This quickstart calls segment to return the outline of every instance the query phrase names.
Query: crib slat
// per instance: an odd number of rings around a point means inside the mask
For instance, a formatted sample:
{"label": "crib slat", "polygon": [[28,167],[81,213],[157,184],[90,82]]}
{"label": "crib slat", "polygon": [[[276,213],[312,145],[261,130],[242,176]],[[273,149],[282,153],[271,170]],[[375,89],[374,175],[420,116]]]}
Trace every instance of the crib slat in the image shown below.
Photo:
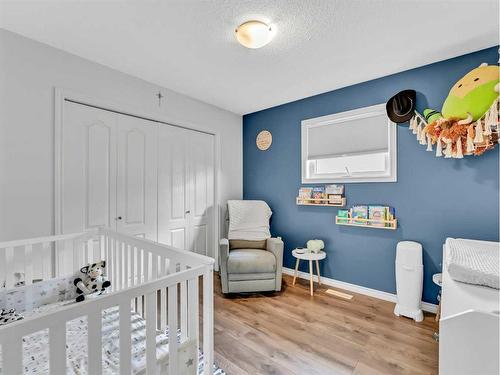
{"label": "crib slat", "polygon": [[108,277],[111,283],[111,291],[115,291],[116,285],[115,287],[113,260],[113,242],[114,242],[110,236],[109,236],[107,240],[107,261],[106,265],[107,269]]}
{"label": "crib slat", "polygon": [[169,337],[169,374],[178,374],[178,356],[177,349],[178,351],[177,334],[177,316],[178,312],[177,303],[177,285],[168,287],[168,315]]}
{"label": "crib slat", "polygon": [[213,272],[212,267],[207,266],[203,276],[203,341],[204,363],[204,375],[213,375],[213,351],[214,345],[213,318]]}
{"label": "crib slat", "polygon": [[143,258],[144,264],[144,271],[143,269],[144,277],[144,282],[149,281],[150,279],[149,266],[150,254],[147,250],[143,252],[144,256],[144,260]]}
{"label": "crib slat", "polygon": [[[140,284],[142,283],[143,271],[143,262],[142,264],[143,257],[143,253],[142,249],[138,248],[137,249],[137,277],[136,284]],[[137,311],[142,317],[143,315],[143,309],[142,296],[138,296],[140,297],[137,297]]]}
{"label": "crib slat", "polygon": [[158,256],[154,254],[152,254],[151,277],[153,280],[157,279],[158,273]]}
{"label": "crib slat", "polygon": [[144,314],[143,305],[143,296],[140,296],[136,298],[137,306],[137,310],[136,312],[140,314],[143,318]]}
{"label": "crib slat", "polygon": [[[146,364],[147,374],[156,374],[156,369],[157,364],[156,359],[156,316],[155,312],[156,308],[156,292],[146,294]],[[177,374],[177,372],[168,372],[171,374]]]}
{"label": "crib slat", "polygon": [[[188,322],[188,317],[187,319],[188,311],[187,288],[187,281],[181,281],[180,284],[180,320],[181,338],[181,342],[183,342],[187,339],[188,329],[187,330]],[[181,271],[187,267],[181,265]]]}
{"label": "crib slat", "polygon": [[90,263],[89,258],[89,256],[88,247],[86,243],[82,242],[79,241],[76,247],[81,248],[78,252],[80,261],[82,264],[86,264]]}
{"label": "crib slat", "polygon": [[131,251],[130,245],[126,244],[125,243],[124,254],[124,287],[127,288],[130,286],[130,274],[129,267],[130,249]]}
{"label": "crib slat", "polygon": [[58,324],[53,326],[49,328],[49,358],[50,374],[66,374],[66,324],[62,322],[58,322]]}
{"label": "crib slat", "polygon": [[136,262],[137,250],[135,246],[132,246],[131,251],[131,266],[130,264],[131,271],[131,284],[133,287],[136,283],[135,279],[136,277],[136,270],[135,272]]}
{"label": "crib slat", "polygon": [[25,285],[31,285],[33,281],[33,264],[32,245],[30,244],[25,246],[24,251],[24,255],[25,259],[24,262],[25,281]]}
{"label": "crib slat", "polygon": [[[83,267],[86,263],[83,261],[82,263],[81,255],[78,248],[78,243],[75,243],[72,239],[64,240],[63,247],[59,249],[61,250],[57,257],[61,259],[59,268],[58,269],[58,276],[64,275],[67,271],[67,267],[72,264],[72,270],[78,270]],[[69,263],[69,259],[71,256],[72,263]]]}
{"label": "crib slat", "polygon": [[199,304],[198,302],[199,298],[198,285],[199,279],[195,278],[188,281],[188,332],[190,340],[195,340],[196,344],[196,347],[198,347],[199,336]]}
{"label": "crib slat", "polygon": [[126,267],[127,250],[128,246],[127,244],[123,242],[120,247],[121,253],[121,261],[120,265],[121,271],[121,281],[122,289],[126,288],[126,284],[127,280],[126,275],[127,274]]}
{"label": "crib slat", "polygon": [[141,284],[143,281],[144,272],[143,271],[143,253],[142,249],[137,248],[137,258],[138,256],[137,265],[137,279],[136,284]]}
{"label": "crib slat", "polygon": [[94,241],[93,239],[89,239],[87,242],[88,257],[87,260],[88,263],[92,263],[97,261],[94,251]]}
{"label": "crib slat", "polygon": [[17,337],[2,342],[2,346],[3,374],[23,374],[22,347],[22,337]]}
{"label": "crib slat", "polygon": [[101,260],[105,260],[106,258],[105,253],[106,255],[106,246],[105,237],[104,235],[100,235],[99,238],[99,259]]}
{"label": "crib slat", "polygon": [[164,332],[167,326],[167,297],[166,288],[162,288],[160,292],[160,329]]}
{"label": "crib slat", "polygon": [[5,249],[5,255],[6,267],[5,265],[6,279],[5,277],[6,288],[12,288],[14,285],[14,275],[12,271],[14,268],[14,248],[10,247],[9,247]]}
{"label": "crib slat", "polygon": [[42,245],[42,271],[43,279],[46,280],[50,279],[52,276],[52,256],[49,242],[44,242]]}
{"label": "crib slat", "polygon": [[121,242],[117,240],[116,243],[115,251],[116,257],[115,263],[116,269],[115,267],[116,275],[116,282],[117,290],[121,290],[122,288],[122,280],[121,276],[122,272],[122,264],[121,266],[122,260],[122,252],[121,250],[122,244]]}
{"label": "crib slat", "polygon": [[131,372],[131,325],[130,304],[126,302],[122,302],[119,306],[119,344],[120,374],[130,374]]}
{"label": "crib slat", "polygon": [[102,369],[102,329],[101,318],[102,314],[100,309],[88,314],[88,348],[87,346],[88,354],[88,368],[89,374],[100,374]]}
{"label": "crib slat", "polygon": [[4,287],[4,286],[3,282],[5,281],[6,269],[7,269],[5,253],[5,248],[0,248],[0,288]]}

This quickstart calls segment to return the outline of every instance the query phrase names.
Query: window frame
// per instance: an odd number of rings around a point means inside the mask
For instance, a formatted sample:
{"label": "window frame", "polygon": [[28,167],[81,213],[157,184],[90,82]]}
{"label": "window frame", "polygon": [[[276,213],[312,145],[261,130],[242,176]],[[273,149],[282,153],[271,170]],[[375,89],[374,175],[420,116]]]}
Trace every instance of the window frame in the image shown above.
{"label": "window frame", "polygon": [[[376,105],[357,109],[319,117],[308,119],[301,121],[301,176],[302,184],[329,183],[356,183],[379,182],[397,182],[397,130],[398,126],[387,117],[386,112],[386,103]],[[310,177],[307,170],[308,166],[308,132],[311,128],[328,125],[332,125],[369,117],[378,117],[382,115],[386,117],[388,126],[389,170],[389,174],[385,173],[377,177],[376,172],[368,172],[363,174],[347,176],[348,175],[339,176],[317,175],[317,177]]]}

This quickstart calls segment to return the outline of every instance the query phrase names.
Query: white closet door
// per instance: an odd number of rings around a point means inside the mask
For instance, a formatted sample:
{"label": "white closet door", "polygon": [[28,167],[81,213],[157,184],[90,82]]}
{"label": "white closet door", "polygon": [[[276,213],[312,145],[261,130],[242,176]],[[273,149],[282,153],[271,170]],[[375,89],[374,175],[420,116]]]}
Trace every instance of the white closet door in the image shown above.
{"label": "white closet door", "polygon": [[208,134],[167,125],[160,125],[159,130],[158,225],[158,241],[179,248],[214,257],[214,201],[214,136]]}
{"label": "white closet door", "polygon": [[118,161],[116,223],[118,231],[130,235],[142,237],[157,241],[157,149],[158,141],[157,137],[158,123],[125,115],[118,115],[118,121],[117,131],[118,135],[117,157]]}
{"label": "white closet door", "polygon": [[64,105],[63,126],[59,135],[61,143],[61,170],[57,172],[61,180],[61,205],[59,215],[62,233],[69,233],[87,230],[100,226],[115,227],[116,203],[116,135],[117,117],[114,113],[87,106],[66,101]]}
{"label": "white closet door", "polygon": [[189,138],[189,175],[190,179],[189,188],[190,188],[189,197],[190,204],[189,211],[189,219],[191,232],[190,241],[187,248],[197,253],[210,256],[215,257],[213,246],[214,204],[214,136],[205,133],[190,131]]}
{"label": "white closet door", "polygon": [[187,249],[190,233],[188,217],[189,212],[188,185],[188,176],[187,153],[188,145],[187,141],[188,137],[188,131],[182,128],[175,127],[161,124],[159,127],[159,154],[158,177],[158,242],[164,243],[182,249]]}

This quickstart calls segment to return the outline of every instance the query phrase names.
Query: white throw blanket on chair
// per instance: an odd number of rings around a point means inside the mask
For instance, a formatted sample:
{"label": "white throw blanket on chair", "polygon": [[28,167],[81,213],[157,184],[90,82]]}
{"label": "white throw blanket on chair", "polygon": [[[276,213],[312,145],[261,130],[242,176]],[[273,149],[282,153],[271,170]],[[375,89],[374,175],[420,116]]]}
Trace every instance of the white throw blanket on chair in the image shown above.
{"label": "white throw blanket on chair", "polygon": [[266,202],[258,200],[228,200],[229,224],[228,239],[253,240],[264,240],[271,237],[269,227],[269,220],[272,214],[272,212]]}

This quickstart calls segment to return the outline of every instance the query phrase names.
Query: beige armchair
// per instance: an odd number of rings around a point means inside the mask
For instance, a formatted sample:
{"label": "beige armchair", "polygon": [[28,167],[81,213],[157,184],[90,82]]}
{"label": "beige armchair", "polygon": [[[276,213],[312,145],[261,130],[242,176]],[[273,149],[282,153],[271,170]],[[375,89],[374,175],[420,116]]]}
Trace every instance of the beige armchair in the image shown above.
{"label": "beige armchair", "polygon": [[[270,238],[263,241],[263,245],[257,248],[249,246],[256,246],[253,244],[243,245],[244,241],[237,240],[238,247],[234,247],[233,240],[222,239],[220,242],[220,270],[223,293],[259,292],[264,291],[281,291],[282,274],[283,252],[284,245],[282,240],[277,238]],[[240,249],[239,246],[245,246]]]}
{"label": "beige armchair", "polygon": [[[219,261],[222,286],[222,293],[228,293],[256,292],[269,291],[281,291],[282,275],[283,253],[284,245],[281,238],[269,238],[264,240],[221,239],[220,244],[220,248]],[[270,211],[266,203],[266,208]]]}

